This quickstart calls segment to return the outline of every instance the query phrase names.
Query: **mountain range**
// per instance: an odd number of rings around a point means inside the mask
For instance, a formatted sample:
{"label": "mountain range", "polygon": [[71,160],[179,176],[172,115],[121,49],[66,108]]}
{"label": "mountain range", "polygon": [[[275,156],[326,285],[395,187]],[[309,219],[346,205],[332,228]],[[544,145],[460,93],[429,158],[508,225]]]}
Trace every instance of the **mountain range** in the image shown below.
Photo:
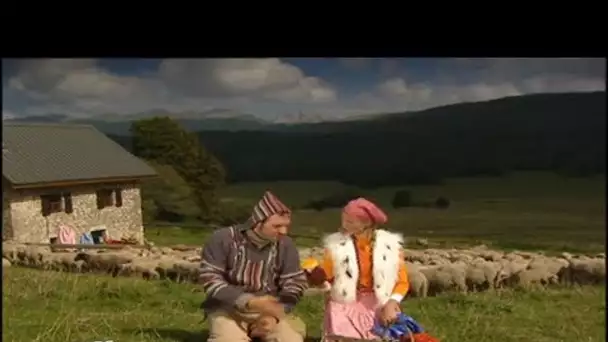
{"label": "mountain range", "polygon": [[[345,183],[369,186],[404,184],[427,184],[439,182],[447,177],[490,175],[502,175],[519,170],[549,170],[568,175],[585,176],[606,172],[606,92],[538,94],[497,99],[489,101],[455,104],[414,112],[382,114],[346,121],[324,122],[301,124],[278,124],[260,123],[247,126],[234,117],[241,127],[255,127],[255,130],[238,130],[236,124],[226,129],[199,131],[198,136],[203,145],[223,162],[230,182],[293,180],[337,180]],[[107,134],[127,149],[131,148],[130,136]],[[198,127],[210,128],[206,120],[199,120]]]}
{"label": "mountain range", "polygon": [[79,124],[89,124],[94,126],[106,134],[119,135],[129,135],[131,121],[159,116],[169,116],[178,121],[181,125],[189,130],[195,131],[221,130],[226,131],[257,130],[265,128],[273,123],[271,123],[258,118],[253,115],[234,111],[227,109],[218,108],[199,112],[193,111],[172,112],[162,109],[151,110],[134,114],[122,114],[108,113],[96,116],[93,118],[76,118],[67,116],[62,114],[52,113],[43,115],[20,117],[5,119],[5,121],[14,122],[70,123]]}
{"label": "mountain range", "polygon": [[[538,94],[508,97],[487,101],[453,104],[417,111],[363,115],[346,120],[333,121],[301,122],[293,118],[280,123],[267,121],[250,114],[222,108],[217,108],[200,111],[189,111],[173,112],[163,109],[156,109],[134,114],[124,114],[108,113],[90,118],[76,118],[57,113],[51,113],[44,115],[9,118],[3,120],[14,122],[33,122],[91,124],[103,132],[115,136],[130,136],[129,128],[132,121],[157,116],[170,116],[190,131],[219,131],[226,132],[249,131],[323,132],[331,133],[349,131],[353,129],[369,129],[373,126],[382,126],[384,130],[391,127],[397,128],[407,121],[410,125],[420,120],[439,119],[436,124],[448,123],[459,125],[467,125],[466,118],[480,115],[494,117],[496,112],[518,116],[523,110],[531,121],[540,116],[544,118],[547,113],[534,113],[534,107],[543,108],[558,108],[560,103],[575,103],[582,106],[579,110],[585,110],[585,105],[597,106],[597,97],[605,98],[605,91],[600,92],[578,93]],[[519,113],[510,113],[515,109]]]}

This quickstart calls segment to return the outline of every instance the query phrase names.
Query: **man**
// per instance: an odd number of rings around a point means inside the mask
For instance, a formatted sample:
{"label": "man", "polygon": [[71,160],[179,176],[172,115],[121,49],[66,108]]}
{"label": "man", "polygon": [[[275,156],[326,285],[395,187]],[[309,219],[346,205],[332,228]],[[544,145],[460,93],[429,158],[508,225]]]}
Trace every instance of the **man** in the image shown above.
{"label": "man", "polygon": [[300,267],[299,254],[294,242],[286,235],[291,221],[291,211],[277,198],[271,192],[266,192],[254,209],[249,220],[243,224],[220,229],[213,234],[203,248],[200,279],[208,299],[201,305],[210,321],[209,342],[244,342],[255,336],[265,342],[303,342],[303,336],[294,330],[286,319],[286,315],[300,300],[307,286],[306,276]]}

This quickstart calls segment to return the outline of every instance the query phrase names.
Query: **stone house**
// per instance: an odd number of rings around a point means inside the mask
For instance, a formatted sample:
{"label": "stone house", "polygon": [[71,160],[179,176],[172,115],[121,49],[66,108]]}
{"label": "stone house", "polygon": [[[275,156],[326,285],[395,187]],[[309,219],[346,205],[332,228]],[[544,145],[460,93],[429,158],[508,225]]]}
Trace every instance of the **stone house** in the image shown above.
{"label": "stone house", "polygon": [[13,123],[3,122],[3,221],[2,232],[3,240],[36,243],[52,243],[56,241],[60,225],[65,225],[73,229],[78,240],[83,233],[90,232],[96,242],[105,231],[111,239],[134,238],[140,243],[144,241],[140,188],[141,181],[156,176],[156,172],[143,161],[130,153],[92,126],[84,125]]}

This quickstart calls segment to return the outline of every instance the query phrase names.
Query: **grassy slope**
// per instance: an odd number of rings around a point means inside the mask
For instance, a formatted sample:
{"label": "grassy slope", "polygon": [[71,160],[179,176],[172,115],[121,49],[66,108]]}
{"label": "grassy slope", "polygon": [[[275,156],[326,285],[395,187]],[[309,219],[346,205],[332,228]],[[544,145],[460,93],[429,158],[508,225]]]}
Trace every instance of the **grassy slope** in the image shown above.
{"label": "grassy slope", "polygon": [[[34,341],[56,342],[75,341],[90,341],[111,339],[117,342],[156,341],[204,341],[202,332],[205,326],[198,308],[203,298],[194,285],[182,285],[165,282],[148,282],[137,279],[113,278],[91,275],[79,275],[13,268],[7,268],[3,275],[3,341],[29,342]],[[406,312],[416,318],[427,329],[445,341],[484,341],[507,342],[533,341],[540,342],[571,341],[605,341],[605,290],[602,286],[572,289],[555,289],[532,292],[509,291],[501,293],[485,293],[466,296],[450,295],[424,299],[408,299],[404,305]],[[306,322],[311,335],[318,336],[322,315],[322,298],[309,297],[296,310]]]}
{"label": "grassy slope", "polygon": [[[454,179],[441,186],[426,186],[408,187],[415,201],[432,201],[440,195],[450,199],[453,205],[447,210],[422,208],[390,209],[390,202],[396,188],[383,188],[369,191],[369,197],[378,201],[389,213],[390,222],[388,228],[402,232],[409,237],[424,237],[436,244],[448,246],[481,243],[491,244],[504,248],[586,251],[603,251],[605,247],[605,177],[570,179],[547,173],[520,173],[509,177],[497,178]],[[253,205],[265,189],[270,189],[291,206],[301,206],[314,198],[334,193],[345,187],[341,184],[329,182],[277,182],[273,183],[246,183],[227,187],[221,194],[224,200],[244,203]],[[339,210],[329,210],[318,212],[306,210],[297,210],[294,215],[292,231],[297,237],[297,242],[302,246],[316,245],[323,231],[332,231],[339,223]],[[210,230],[200,229],[159,228],[147,227],[147,238],[162,244],[186,243],[191,244],[201,244]]]}

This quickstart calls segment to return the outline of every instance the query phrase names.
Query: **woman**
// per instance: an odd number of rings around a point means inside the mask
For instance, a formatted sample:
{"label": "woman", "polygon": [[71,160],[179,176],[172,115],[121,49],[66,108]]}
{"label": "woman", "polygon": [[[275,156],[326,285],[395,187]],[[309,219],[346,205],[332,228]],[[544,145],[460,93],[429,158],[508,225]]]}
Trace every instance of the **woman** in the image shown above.
{"label": "woman", "polygon": [[341,231],[331,234],[324,239],[325,254],[320,268],[311,273],[310,283],[314,286],[322,286],[329,287],[325,310],[324,336],[338,336],[365,339],[374,339],[379,338],[370,331],[377,321],[386,326],[396,320],[400,312],[400,304],[409,289],[409,285],[406,268],[402,256],[403,236],[378,228],[387,222],[387,215],[373,203],[363,198],[359,198],[348,203],[343,210]]}

